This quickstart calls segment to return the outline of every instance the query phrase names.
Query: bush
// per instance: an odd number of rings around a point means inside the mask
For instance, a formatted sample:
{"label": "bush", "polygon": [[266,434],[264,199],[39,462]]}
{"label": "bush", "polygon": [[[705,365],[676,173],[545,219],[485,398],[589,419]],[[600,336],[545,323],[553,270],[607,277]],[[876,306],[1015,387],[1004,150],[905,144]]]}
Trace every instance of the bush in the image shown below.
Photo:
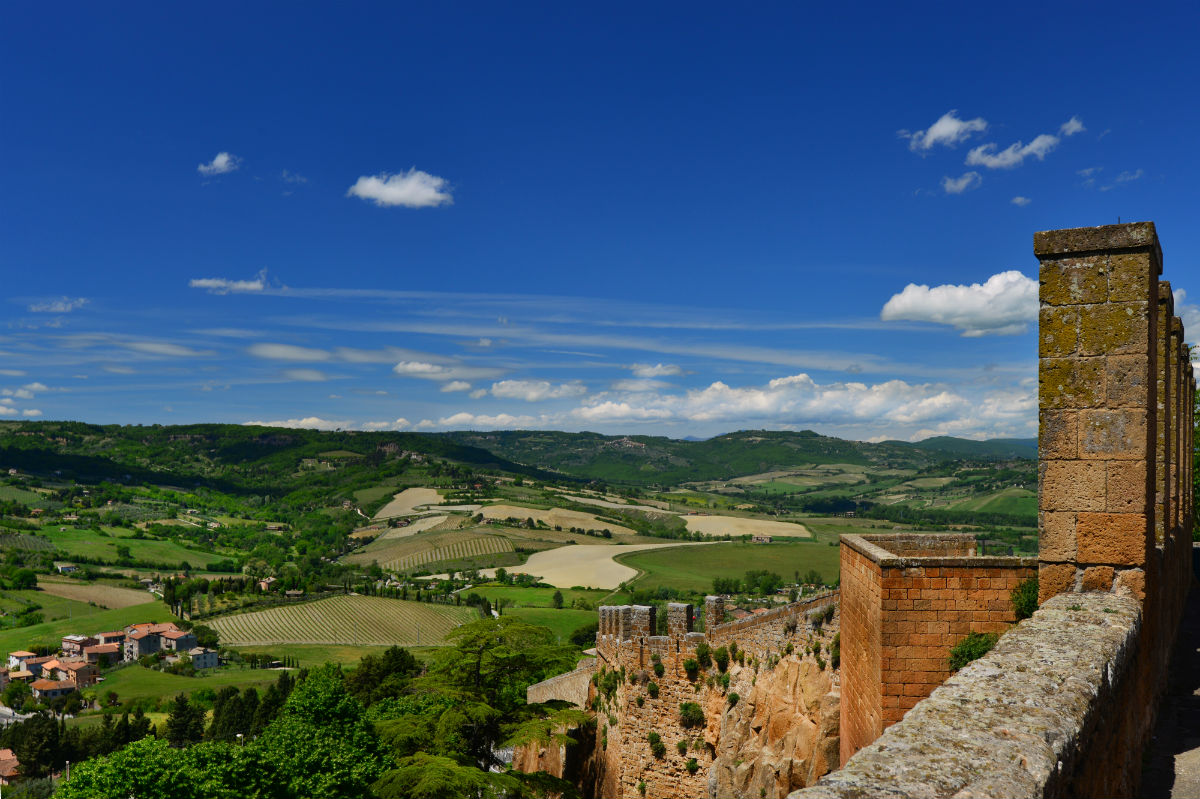
{"label": "bush", "polygon": [[1018,621],[1028,618],[1038,609],[1038,579],[1036,574],[1021,583],[1011,592],[1011,598],[1016,616]]}
{"label": "bush", "polygon": [[644,698],[642,695],[638,695],[635,699],[637,707],[641,708],[644,704]]}
{"label": "bush", "polygon": [[685,702],[680,704],[680,722],[683,727],[688,728],[702,726],[705,722],[705,717],[702,709],[699,704],[692,702]]}
{"label": "bush", "polygon": [[660,678],[664,676],[665,672],[665,668],[661,662],[654,662],[653,667],[654,675]]}
{"label": "bush", "polygon": [[651,752],[655,758],[660,759],[666,754],[666,748],[657,732],[650,732],[647,736]]}
{"label": "bush", "polygon": [[730,683],[730,675],[727,673],[725,673],[720,676],[719,681],[723,690],[728,690]]}
{"label": "bush", "polygon": [[685,767],[690,774],[695,774],[699,767],[697,760],[694,758],[690,758],[687,762]]}
{"label": "bush", "polygon": [[997,641],[999,636],[995,633],[982,633],[972,632],[950,650],[949,667],[953,673],[973,661],[981,657],[991,650]]}
{"label": "bush", "polygon": [[707,669],[711,664],[711,649],[707,643],[700,643],[696,649],[696,658],[701,668]]}
{"label": "bush", "polygon": [[831,645],[829,651],[830,652],[832,665],[834,669],[838,669],[840,665],[840,631],[835,634]]}
{"label": "bush", "polygon": [[676,748],[677,747],[678,754],[682,755],[686,754],[688,748],[688,744],[686,740],[681,740],[677,742]]}
{"label": "bush", "polygon": [[699,664],[694,658],[690,658],[684,661],[683,666],[689,680],[695,680],[699,671]]}
{"label": "bush", "polygon": [[730,707],[735,706],[738,702],[740,698],[739,694],[735,692],[730,692],[727,697],[727,701]]}
{"label": "bush", "polygon": [[723,646],[712,651],[712,657],[718,668],[721,672],[725,672],[729,664],[730,657],[728,649]]}
{"label": "bush", "polygon": [[653,699],[657,699],[659,695],[659,685],[655,682],[652,681],[647,684],[647,692],[649,696]]}

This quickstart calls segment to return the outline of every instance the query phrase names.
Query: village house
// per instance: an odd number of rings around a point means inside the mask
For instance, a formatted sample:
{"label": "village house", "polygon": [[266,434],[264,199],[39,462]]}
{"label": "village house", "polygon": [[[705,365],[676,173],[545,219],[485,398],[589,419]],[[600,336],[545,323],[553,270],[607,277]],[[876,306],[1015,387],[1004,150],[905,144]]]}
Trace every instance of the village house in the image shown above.
{"label": "village house", "polygon": [[72,682],[81,687],[93,686],[98,680],[98,670],[94,665],[82,660],[73,660],[60,663],[53,673],[56,679]]}
{"label": "village house", "polygon": [[20,762],[11,748],[0,749],[0,785],[10,785],[20,772]]}
{"label": "village house", "polygon": [[127,633],[122,630],[97,633],[96,639],[98,639],[97,644],[102,645],[114,644],[123,645]]}
{"label": "village house", "polygon": [[193,666],[198,670],[216,668],[219,664],[218,653],[214,650],[202,647],[194,647],[187,652],[191,658]]}
{"label": "village house", "polygon": [[259,580],[257,584],[260,591],[265,592],[272,590],[272,586],[276,581],[275,577],[272,576]]}
{"label": "village house", "polygon": [[16,671],[10,671],[9,676],[10,681],[17,681],[29,683],[35,678],[31,671],[24,669]]}
{"label": "village house", "polygon": [[124,661],[135,661],[144,656],[156,653],[161,649],[161,639],[159,634],[143,629],[128,634],[124,643]]}
{"label": "village house", "polygon": [[43,665],[57,658],[51,656],[39,657],[25,658],[22,663],[24,669],[28,670],[35,676],[41,676],[43,672]]}
{"label": "village house", "polygon": [[32,694],[35,700],[51,700],[68,694],[76,690],[76,684],[70,681],[61,681],[45,679],[37,679],[31,685]]}
{"label": "village house", "polygon": [[10,652],[8,658],[8,665],[9,669],[13,669],[20,670],[25,668],[24,661],[29,658],[38,657],[35,653],[23,650]]}
{"label": "village house", "polygon": [[194,634],[184,631],[174,630],[162,632],[160,635],[162,649],[178,652],[185,651],[197,646],[197,640]]}
{"label": "village house", "polygon": [[73,634],[62,637],[61,647],[63,654],[69,656],[78,656],[82,654],[85,647],[91,646],[97,644],[98,640],[94,637],[77,634]]}
{"label": "village house", "polygon": [[122,660],[122,643],[105,643],[86,647],[84,650],[84,656],[88,663],[99,664],[101,657],[107,658],[107,662],[111,664]]}

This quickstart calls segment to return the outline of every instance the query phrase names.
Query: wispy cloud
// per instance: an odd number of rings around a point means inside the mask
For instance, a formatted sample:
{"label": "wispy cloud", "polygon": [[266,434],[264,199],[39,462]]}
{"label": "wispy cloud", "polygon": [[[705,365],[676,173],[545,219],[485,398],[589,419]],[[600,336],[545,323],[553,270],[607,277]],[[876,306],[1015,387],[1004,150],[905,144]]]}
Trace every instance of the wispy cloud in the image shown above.
{"label": "wispy cloud", "polygon": [[961,194],[980,185],[982,181],[981,176],[976,171],[968,171],[958,178],[943,177],[941,183],[942,187],[947,194]]}
{"label": "wispy cloud", "polygon": [[373,431],[382,431],[386,430],[393,431],[407,430],[412,425],[406,418],[399,418],[391,422],[384,421],[372,422],[367,422],[362,425],[362,430]]}
{"label": "wispy cloud", "polygon": [[1007,335],[1023,333],[1036,318],[1038,306],[1038,283],[1017,271],[1013,270],[993,275],[983,284],[930,286],[914,284],[907,285],[903,291],[889,299],[881,311],[881,320],[922,321],[950,325],[962,331],[962,336]]}
{"label": "wispy cloud", "polygon": [[1086,130],[1081,121],[1075,116],[1073,116],[1061,126],[1059,132],[1062,137],[1069,137]]}
{"label": "wispy cloud", "polygon": [[72,298],[64,296],[56,299],[33,303],[28,306],[28,311],[36,313],[69,313],[83,307],[89,303],[89,299],[84,297]]}
{"label": "wispy cloud", "polygon": [[0,369],[0,375],[7,376],[19,377],[26,376],[27,372],[23,370],[5,369]]}
{"label": "wispy cloud", "polygon": [[679,365],[659,363],[653,365],[649,364],[634,363],[629,368],[636,377],[643,378],[649,378],[665,376],[681,376],[685,374],[684,370]]}
{"label": "wispy cloud", "polygon": [[1123,171],[1114,179],[1118,183],[1125,183],[1135,181],[1143,177],[1144,171],[1140,168],[1134,171]]}
{"label": "wispy cloud", "polygon": [[233,280],[222,278],[194,278],[189,281],[189,287],[207,290],[209,293],[221,295],[232,293],[251,293],[262,292],[266,285],[266,270],[262,269],[254,279],[248,280]]}
{"label": "wispy cloud", "polygon": [[225,151],[221,151],[209,162],[198,165],[197,170],[200,174],[207,176],[213,176],[230,173],[238,169],[242,160],[234,155]]}
{"label": "wispy cloud", "polygon": [[329,420],[314,416],[309,417],[267,421],[248,421],[241,423],[246,426],[257,426],[302,429],[330,430],[345,429],[353,426],[354,422],[347,420]]}
{"label": "wispy cloud", "polygon": [[498,376],[503,370],[491,367],[477,367],[459,363],[436,363],[424,361],[406,361],[398,362],[393,368],[393,372],[403,377],[420,378],[440,382],[460,380],[465,382],[474,379],[484,379]]}
{"label": "wispy cloud", "polygon": [[353,196],[372,201],[378,206],[415,208],[434,207],[452,203],[453,199],[445,179],[414,168],[405,172],[394,174],[383,173],[373,176],[361,176],[347,192],[347,196]]}
{"label": "wispy cloud", "polygon": [[1018,141],[1003,150],[997,151],[998,145],[991,143],[984,144],[970,150],[965,163],[971,166],[982,166],[992,169],[1011,169],[1021,165],[1027,158],[1034,157],[1042,161],[1047,154],[1056,148],[1063,138],[1071,136],[1085,129],[1079,119],[1074,116],[1060,127],[1059,135],[1047,134],[1040,134],[1027,144]]}
{"label": "wispy cloud", "polygon": [[1184,326],[1185,334],[1193,341],[1200,332],[1200,306],[1186,302],[1187,293],[1185,289],[1180,288],[1173,291],[1175,315],[1179,317]]}
{"label": "wispy cloud", "polygon": [[321,362],[330,360],[332,356],[330,352],[326,350],[279,343],[268,343],[264,342],[254,344],[247,348],[247,352],[254,357],[272,360],[311,362]]}
{"label": "wispy cloud", "polygon": [[980,117],[968,120],[957,118],[957,110],[950,110],[927,129],[914,132],[903,130],[899,131],[900,136],[908,140],[910,149],[915,152],[926,152],[938,145],[952,147],[965,140],[975,133],[981,132],[987,129],[987,121]]}
{"label": "wispy cloud", "polygon": [[466,381],[457,380],[453,380],[441,386],[440,391],[444,393],[467,391],[471,389],[472,384]]}
{"label": "wispy cloud", "polygon": [[1015,196],[1011,199],[1011,203],[1020,207],[1028,206],[1032,201],[1030,198],[1022,196]]}
{"label": "wispy cloud", "polygon": [[316,369],[299,368],[284,370],[283,374],[290,380],[304,382],[325,382],[328,378],[324,372]]}
{"label": "wispy cloud", "polygon": [[505,380],[494,383],[491,388],[491,394],[496,397],[522,400],[528,402],[534,402],[552,399],[580,396],[587,393],[587,388],[581,381],[574,381],[557,385],[548,381],[528,380]]}
{"label": "wispy cloud", "polygon": [[216,354],[210,350],[199,350],[189,347],[168,342],[145,340],[143,341],[129,341],[121,342],[120,346],[132,351],[149,355],[165,357],[204,357]]}
{"label": "wispy cloud", "polygon": [[308,182],[307,178],[303,176],[285,169],[281,174],[281,180],[286,183],[295,184],[304,184]]}

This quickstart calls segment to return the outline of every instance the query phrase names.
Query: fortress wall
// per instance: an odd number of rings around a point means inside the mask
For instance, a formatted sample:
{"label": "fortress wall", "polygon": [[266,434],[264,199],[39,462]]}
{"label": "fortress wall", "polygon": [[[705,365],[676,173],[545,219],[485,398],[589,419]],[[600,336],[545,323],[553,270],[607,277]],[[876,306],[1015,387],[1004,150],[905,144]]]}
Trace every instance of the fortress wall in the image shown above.
{"label": "fortress wall", "polygon": [[575,670],[558,675],[528,687],[526,701],[531,704],[557,700],[568,701],[582,709],[587,704],[588,686],[597,663],[597,658],[585,658],[579,662]]}
{"label": "fortress wall", "polygon": [[1174,639],[1191,582],[1191,537],[1194,526],[1193,439],[1194,375],[1180,320],[1173,313],[1169,284],[1160,283],[1161,251],[1151,222],[1036,233],[1034,249],[1040,260],[1039,373],[1040,409],[1039,461],[1039,611],[1004,635],[993,651],[960,671],[834,773],[792,797],[925,796],[1137,796],[1144,749],[1154,721]]}
{"label": "fortress wall", "polygon": [[843,701],[841,707],[841,757],[844,764],[858,749],[874,741],[889,726],[900,720],[949,676],[948,658],[952,647],[972,632],[1004,632],[1016,619],[1010,595],[1020,582],[1036,574],[1037,562],[1035,558],[975,557],[975,538],[968,534],[891,534],[883,535],[843,535],[841,541],[843,616]]}

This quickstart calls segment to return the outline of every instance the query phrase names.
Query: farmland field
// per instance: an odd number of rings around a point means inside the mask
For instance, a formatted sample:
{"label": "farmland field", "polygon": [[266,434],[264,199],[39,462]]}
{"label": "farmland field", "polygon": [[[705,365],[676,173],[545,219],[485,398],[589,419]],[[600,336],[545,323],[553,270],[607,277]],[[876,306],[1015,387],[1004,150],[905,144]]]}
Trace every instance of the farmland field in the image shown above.
{"label": "farmland field", "polygon": [[564,606],[568,608],[575,599],[581,598],[593,604],[609,594],[608,590],[596,590],[565,588],[561,589],[538,587],[527,587],[511,585],[487,584],[462,590],[463,595],[476,593],[492,601],[503,600],[512,607],[529,607],[552,608],[552,596],[556,590],[561,590],[564,600]]}
{"label": "farmland field", "polygon": [[99,583],[89,583],[75,580],[40,577],[37,584],[44,593],[85,603],[92,602],[106,608],[120,608],[143,604],[155,598],[147,592]]}
{"label": "farmland field", "polygon": [[504,504],[484,506],[480,511],[485,518],[502,520],[509,518],[524,520],[530,518],[544,523],[552,527],[559,526],[567,530],[572,527],[599,530],[608,529],[613,535],[637,535],[636,531],[624,526],[598,519],[595,515],[561,508],[540,509]]}
{"label": "farmland field", "polygon": [[619,562],[646,572],[632,583],[632,587],[647,588],[663,586],[688,591],[711,591],[714,577],[741,577],[748,570],[766,570],[773,571],[790,580],[798,570],[802,575],[810,569],[816,569],[828,583],[838,577],[840,566],[840,547],[808,542],[760,544],[721,542],[709,546],[663,551],[644,551],[618,555]]}
{"label": "farmland field", "polygon": [[49,551],[54,549],[54,545],[44,537],[15,533],[0,533],[0,549],[13,549],[33,551]]}
{"label": "farmland field", "polygon": [[0,654],[43,644],[58,646],[63,635],[75,633],[89,634],[119,629],[133,623],[146,622],[162,622],[175,620],[162,602],[152,601],[144,604],[109,610],[99,610],[91,615],[45,622],[37,625],[0,632]]}
{"label": "farmland field", "polygon": [[[682,548],[704,547],[710,545],[698,543],[657,543],[659,544],[570,546],[534,553],[524,565],[511,571],[538,576],[544,582],[554,586],[567,587],[579,585],[592,588],[615,588],[622,582],[636,576],[637,571],[613,559],[623,554],[645,550],[669,549],[676,553]],[[495,569],[480,570],[483,575],[490,578],[495,576]]]}
{"label": "farmland field", "polygon": [[90,689],[102,695],[107,691],[114,690],[123,701],[160,697],[166,701],[180,693],[188,694],[206,688],[216,691],[231,685],[241,688],[256,686],[262,689],[278,680],[280,671],[271,669],[225,668],[200,672],[203,676],[190,677],[162,672],[134,665],[109,672],[98,685]]}
{"label": "farmland field", "polygon": [[405,645],[438,643],[454,627],[479,617],[475,609],[422,603],[376,597],[346,595],[321,600],[211,619],[207,624],[219,632],[222,645],[235,646],[243,645],[266,646],[293,643],[311,645]]}
{"label": "farmland field", "polygon": [[362,549],[343,558],[343,562],[366,565],[376,560],[383,569],[395,571],[411,571],[440,561],[455,560],[475,556],[512,552],[514,548],[512,542],[502,536],[469,531],[452,531],[404,538],[378,539]]}
{"label": "farmland field", "polygon": [[[79,601],[52,595],[39,590],[0,590],[0,610],[9,615],[15,615],[30,607],[32,602],[41,606],[39,612],[46,621],[74,618],[79,619],[101,612],[104,608],[90,605],[85,601]],[[149,595],[143,595],[142,602],[147,599]]]}
{"label": "farmland field", "polygon": [[0,500],[12,501],[19,502],[30,507],[44,507],[43,503],[46,501],[41,495],[33,491],[19,488],[12,486],[4,485],[0,487]]}
{"label": "farmland field", "polygon": [[591,611],[567,609],[556,610],[549,608],[514,608],[504,610],[504,615],[514,617],[533,625],[546,627],[554,631],[560,640],[566,640],[576,629],[599,620],[597,611]]}
{"label": "farmland field", "polygon": [[733,536],[748,535],[762,535],[801,538],[811,538],[811,533],[802,524],[760,519],[718,515],[697,515],[684,517],[688,530],[706,535],[715,536],[728,534]]}
{"label": "farmland field", "polygon": [[409,488],[396,494],[393,499],[375,514],[374,519],[378,520],[413,514],[417,506],[442,503],[443,497],[437,490],[428,488]]}
{"label": "farmland field", "polygon": [[1012,487],[993,493],[953,503],[949,506],[956,510],[967,510],[1025,515],[1033,518],[1037,511],[1037,496],[1036,492],[1021,488]]}
{"label": "farmland field", "polygon": [[95,558],[107,562],[117,562],[116,546],[121,545],[129,547],[131,557],[135,560],[177,566],[184,562],[194,566],[203,567],[225,559],[227,555],[205,552],[185,547],[173,541],[130,538],[133,531],[123,528],[103,528],[104,536],[92,529],[82,529],[68,526],[63,530],[63,525],[54,525],[43,528],[42,534],[69,557]]}

